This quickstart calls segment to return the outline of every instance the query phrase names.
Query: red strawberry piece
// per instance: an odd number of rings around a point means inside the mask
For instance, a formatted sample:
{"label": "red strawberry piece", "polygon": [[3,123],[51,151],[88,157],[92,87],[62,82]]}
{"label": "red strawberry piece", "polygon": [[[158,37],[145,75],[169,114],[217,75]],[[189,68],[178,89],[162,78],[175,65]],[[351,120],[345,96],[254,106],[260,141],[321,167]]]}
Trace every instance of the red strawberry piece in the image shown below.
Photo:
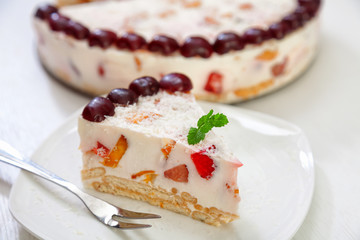
{"label": "red strawberry piece", "polygon": [[164,170],[164,175],[165,177],[177,182],[188,182],[188,176],[189,172],[186,165],[184,164],[182,164],[172,168],[165,171]]}
{"label": "red strawberry piece", "polygon": [[211,72],[209,76],[206,84],[204,88],[206,91],[211,92],[216,94],[220,94],[222,91],[222,82],[223,78],[222,74],[221,74],[217,72]]}
{"label": "red strawberry piece", "polygon": [[110,150],[102,144],[99,142],[97,142],[97,146],[92,149],[91,151],[95,154],[99,156],[104,158],[105,157],[109,155]]}
{"label": "red strawberry piece", "polygon": [[105,73],[105,72],[104,68],[102,64],[100,64],[99,63],[98,67],[97,71],[98,69],[98,74],[100,77],[104,77]]}
{"label": "red strawberry piece", "polygon": [[201,152],[198,152],[191,154],[191,158],[198,172],[201,177],[207,179],[207,180],[211,178],[215,169],[215,166],[213,160],[208,156],[204,154],[204,151],[199,151]]}
{"label": "red strawberry piece", "polygon": [[284,73],[285,68],[287,64],[288,59],[286,56],[284,60],[282,61],[284,62],[279,63],[274,65],[271,69],[273,76],[277,77],[278,76]]}

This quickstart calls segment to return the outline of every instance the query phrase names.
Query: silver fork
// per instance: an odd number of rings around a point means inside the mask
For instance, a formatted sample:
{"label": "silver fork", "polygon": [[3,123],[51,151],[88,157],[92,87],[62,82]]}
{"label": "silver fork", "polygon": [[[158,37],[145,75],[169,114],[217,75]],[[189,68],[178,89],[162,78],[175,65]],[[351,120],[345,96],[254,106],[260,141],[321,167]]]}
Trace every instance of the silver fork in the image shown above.
{"label": "silver fork", "polygon": [[4,162],[22,169],[39,176],[54,183],[55,183],[71,192],[81,199],[81,200],[92,214],[100,221],[105,224],[112,227],[122,229],[135,229],[152,227],[148,224],[142,224],[122,222],[119,219],[123,218],[128,219],[143,219],[160,218],[160,215],[153,214],[129,211],[110,204],[102,200],[92,196],[82,191],[75,185],[63,179],[51,172],[38,165],[30,160],[26,159],[15,149],[7,143],[1,140],[0,141],[0,161]]}

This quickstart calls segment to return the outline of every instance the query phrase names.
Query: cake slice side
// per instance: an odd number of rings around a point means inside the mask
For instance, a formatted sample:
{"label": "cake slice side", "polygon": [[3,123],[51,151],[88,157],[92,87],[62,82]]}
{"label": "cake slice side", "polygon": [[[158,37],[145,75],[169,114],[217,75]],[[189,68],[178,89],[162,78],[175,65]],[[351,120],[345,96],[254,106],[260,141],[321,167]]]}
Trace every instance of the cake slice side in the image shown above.
{"label": "cake slice side", "polygon": [[171,93],[162,90],[151,96],[140,96],[136,104],[125,106],[116,106],[113,116],[107,116],[102,122],[91,122],[80,115],[78,128],[81,141],[80,148],[83,153],[83,162],[82,179],[85,187],[94,189],[98,191],[145,201],[149,203],[172,211],[186,215],[209,224],[218,226],[238,218],[237,209],[240,199],[237,184],[237,170],[241,163],[230,153],[222,139],[216,136],[214,132],[210,131],[202,142],[194,145],[188,145],[186,136],[191,126],[196,126],[197,119],[204,114],[190,93]]}

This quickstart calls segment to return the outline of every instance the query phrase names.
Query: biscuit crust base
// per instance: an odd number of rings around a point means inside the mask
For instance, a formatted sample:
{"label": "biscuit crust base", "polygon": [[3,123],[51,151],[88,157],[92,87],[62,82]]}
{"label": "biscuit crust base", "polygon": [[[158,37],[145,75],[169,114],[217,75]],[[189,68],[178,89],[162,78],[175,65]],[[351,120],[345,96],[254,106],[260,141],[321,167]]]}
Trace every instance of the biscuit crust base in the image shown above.
{"label": "biscuit crust base", "polygon": [[204,207],[197,203],[197,199],[186,192],[179,192],[174,187],[170,192],[159,187],[154,187],[149,183],[135,181],[110,175],[106,175],[102,168],[94,168],[92,169],[86,169],[82,171],[82,179],[90,182],[90,186],[97,191],[122,196],[128,197],[133,199],[145,201],[153,205],[181,214],[192,217],[192,218],[203,222],[210,225],[219,226],[222,224],[228,223],[238,218],[237,215],[227,212],[222,211],[214,207]]}

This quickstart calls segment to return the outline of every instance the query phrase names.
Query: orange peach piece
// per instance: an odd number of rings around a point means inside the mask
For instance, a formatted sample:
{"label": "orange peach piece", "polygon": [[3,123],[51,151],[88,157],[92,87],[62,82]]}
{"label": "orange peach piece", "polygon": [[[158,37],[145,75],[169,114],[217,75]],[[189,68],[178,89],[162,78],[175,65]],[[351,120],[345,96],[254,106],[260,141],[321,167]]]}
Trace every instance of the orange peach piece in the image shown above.
{"label": "orange peach piece", "polygon": [[142,67],[142,63],[140,59],[136,56],[134,56],[134,60],[136,65],[136,69],[137,71],[141,71]]}
{"label": "orange peach piece", "polygon": [[249,3],[242,3],[244,4],[240,4],[239,7],[241,10],[249,10],[253,8],[253,4]]}
{"label": "orange peach piece", "polygon": [[277,57],[278,53],[278,51],[276,50],[265,50],[255,58],[258,60],[265,61],[269,61],[275,59]]}
{"label": "orange peach piece", "polygon": [[138,124],[144,120],[149,118],[156,119],[160,117],[161,117],[161,115],[156,113],[151,112],[149,113],[137,113],[131,116],[126,117],[126,119],[132,123],[137,124]]}
{"label": "orange peach piece", "polygon": [[168,158],[170,153],[174,147],[176,143],[174,140],[170,140],[170,142],[164,146],[161,150],[164,155],[166,161]]}
{"label": "orange peach piece", "polygon": [[100,162],[105,166],[111,167],[113,168],[117,167],[118,164],[121,159],[125,153],[128,147],[127,140],[122,134],[121,136],[114,147],[111,151],[108,156],[104,158],[103,162]]}
{"label": "orange peach piece", "polygon": [[196,8],[201,6],[201,1],[197,0],[193,1],[189,1],[185,0],[184,2],[183,0],[183,6],[186,8]]}

